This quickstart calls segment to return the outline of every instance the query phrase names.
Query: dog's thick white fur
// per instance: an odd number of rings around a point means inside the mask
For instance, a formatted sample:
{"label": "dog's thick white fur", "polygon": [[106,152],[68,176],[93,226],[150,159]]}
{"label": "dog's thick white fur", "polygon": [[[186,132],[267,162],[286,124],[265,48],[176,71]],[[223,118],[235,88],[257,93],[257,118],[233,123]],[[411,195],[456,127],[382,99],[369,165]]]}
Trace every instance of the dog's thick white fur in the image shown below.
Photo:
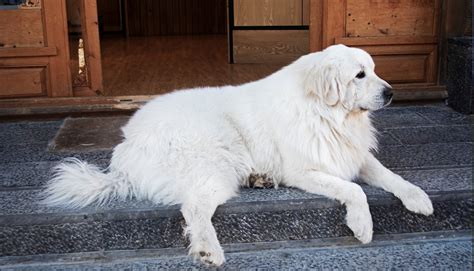
{"label": "dog's thick white fur", "polygon": [[374,62],[365,51],[336,44],[323,51],[306,55],[266,78],[239,86],[213,87],[183,90],[161,96],[149,102],[135,114],[123,129],[124,140],[114,150],[110,166],[106,171],[76,159],[66,160],[58,166],[54,177],[47,185],[45,203],[74,207],[103,203],[113,198],[135,197],[165,204],[179,204],[187,225],[186,232],[190,239],[190,254],[207,264],[220,265],[224,262],[224,255],[211,220],[216,208],[237,194],[239,187],[245,186],[250,173],[264,173],[272,177],[275,184],[293,187],[335,199],[347,207],[346,224],[363,244],[372,240],[372,221],[366,196],[360,186],[350,181],[357,176],[371,185],[383,188],[398,197],[408,210],[426,215],[432,214],[433,210],[429,196],[418,187],[406,181],[383,166],[370,152],[376,148],[375,132],[370,119],[370,111],[378,110],[390,102],[389,85],[374,73]]}

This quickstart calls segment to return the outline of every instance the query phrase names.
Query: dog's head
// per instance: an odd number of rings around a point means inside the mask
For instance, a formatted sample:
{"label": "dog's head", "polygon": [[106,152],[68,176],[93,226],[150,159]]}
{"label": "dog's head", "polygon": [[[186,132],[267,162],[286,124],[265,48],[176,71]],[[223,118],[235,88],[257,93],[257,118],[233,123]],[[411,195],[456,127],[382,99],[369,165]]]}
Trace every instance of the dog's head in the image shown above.
{"label": "dog's head", "polygon": [[342,106],[349,111],[372,110],[377,110],[387,105],[391,102],[392,98],[391,88],[389,84],[377,76],[374,71],[375,65],[370,55],[366,52],[357,48],[352,48],[342,45],[333,45],[321,52],[315,53],[308,55],[306,60],[309,67],[305,72],[304,88],[307,94],[315,96],[329,106]]}

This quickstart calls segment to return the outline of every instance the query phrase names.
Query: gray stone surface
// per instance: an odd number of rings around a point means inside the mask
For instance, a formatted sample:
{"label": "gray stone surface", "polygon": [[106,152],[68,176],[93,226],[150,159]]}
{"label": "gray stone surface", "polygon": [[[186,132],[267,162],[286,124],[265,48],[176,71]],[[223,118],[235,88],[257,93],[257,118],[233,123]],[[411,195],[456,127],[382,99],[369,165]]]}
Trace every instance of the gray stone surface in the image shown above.
{"label": "gray stone surface", "polygon": [[[298,246],[292,245],[287,248],[268,249],[230,252],[226,254],[226,263],[219,270],[308,270],[312,269],[321,270],[447,270],[472,270],[472,243],[469,237],[452,238],[401,240],[397,242],[380,242],[376,241],[367,246],[353,245],[333,247],[329,246],[319,247],[309,247],[305,244]],[[151,251],[145,255],[136,257],[123,257],[123,253],[115,253],[119,255],[98,255],[97,259],[84,262],[66,261],[14,264],[4,266],[4,269],[19,271],[24,270],[166,270],[184,270],[207,269],[202,265],[194,262],[189,258],[183,255],[162,255],[158,252],[154,255]]]}
{"label": "gray stone surface", "polygon": [[465,115],[457,112],[450,108],[446,106],[425,106],[423,107],[414,107],[409,109],[416,112],[425,118],[430,122],[427,123],[432,123],[440,125],[444,125],[467,124],[473,124],[473,115]]}
{"label": "gray stone surface", "polygon": [[407,145],[397,146],[384,146],[379,152],[374,155],[388,168],[396,169],[413,168],[441,168],[467,166],[472,165],[473,149],[472,143],[439,143],[437,144]]}
{"label": "gray stone surface", "polygon": [[389,127],[413,127],[430,124],[434,124],[434,122],[425,118],[418,113],[414,108],[410,107],[390,107],[383,110],[377,111],[372,113],[372,117],[375,127],[379,129],[383,129]]}
{"label": "gray stone surface", "polygon": [[45,121],[29,122],[23,121],[25,122],[0,123],[0,145],[6,146],[9,145],[18,145],[39,144],[43,144],[47,145],[49,141],[53,139],[56,133],[61,126],[62,121]]}
{"label": "gray stone surface", "polygon": [[[31,190],[8,190],[0,191],[0,226],[12,221],[12,215],[38,215],[45,219],[49,216],[60,214],[75,216],[81,216],[85,214],[91,215],[97,213],[126,210],[127,212],[170,209],[175,211],[177,207],[168,207],[151,203],[147,201],[138,201],[134,200],[122,201],[115,201],[102,207],[90,207],[78,210],[66,210],[59,208],[48,207],[38,203],[40,190],[35,189]],[[423,189],[433,195],[441,193],[452,193],[472,190],[472,168],[467,167],[463,168],[418,170],[397,171],[400,175]],[[282,187],[278,189],[242,189],[238,197],[232,199],[229,203],[235,204],[258,202],[262,203],[267,202],[271,203],[279,201],[294,201],[320,199],[325,197],[305,192],[295,189]],[[386,197],[390,194],[380,189],[361,184],[368,196],[369,200],[377,199],[380,196]],[[5,215],[10,215],[4,219]]]}
{"label": "gray stone surface", "polygon": [[448,102],[451,107],[460,112],[467,114],[473,114],[474,104],[474,97],[473,80],[474,74],[472,70],[473,63],[472,52],[473,37],[456,37],[448,39],[447,54],[447,76],[446,83],[448,94]]}
{"label": "gray stone surface", "polygon": [[[30,225],[13,225],[0,227],[0,256],[54,253],[63,253],[115,249],[164,248],[184,245],[185,241],[182,233],[183,219],[177,211],[164,218],[157,212],[147,212],[146,218],[124,217],[120,219],[89,221],[86,215],[83,222],[63,223],[56,221],[52,224]],[[281,206],[280,210],[268,207],[262,210],[256,204],[255,208],[245,207],[233,213],[220,207],[212,219],[221,243],[246,243],[291,240],[298,240],[347,236],[353,235],[344,223],[345,209],[338,205],[326,206],[312,206],[311,201],[303,201],[297,204],[274,203]],[[399,203],[394,202],[370,204],[374,223],[374,232],[378,234],[439,231],[444,230],[465,230],[471,228],[472,199],[466,199],[434,201],[435,214],[427,217],[410,213]]]}
{"label": "gray stone surface", "polygon": [[115,117],[92,118],[67,118],[58,133],[51,145],[54,150],[61,151],[77,151],[79,152],[102,149],[111,149],[122,141],[123,137],[122,136],[121,127],[125,125],[130,117],[127,116],[113,116]]}
{"label": "gray stone surface", "polygon": [[43,144],[31,144],[27,145],[16,145],[0,146],[0,155],[2,163],[23,163],[28,162],[51,161],[59,161],[64,158],[73,156],[87,161],[94,161],[104,159],[110,159],[111,155],[111,150],[102,150],[78,153],[66,152],[53,152],[48,150],[48,147]]}
{"label": "gray stone surface", "polygon": [[[48,152],[45,146],[41,145],[26,145],[24,146],[12,146],[0,147],[0,154],[4,163],[0,163],[0,184],[7,187],[18,186],[31,186],[42,185],[47,179],[50,169],[60,160],[70,156],[76,157],[101,166],[106,167],[111,156],[111,151],[98,151],[78,153],[65,152],[57,153]],[[395,169],[414,168],[425,168],[470,166],[472,163],[472,143],[464,142],[453,142],[451,143],[423,144],[409,145],[382,145],[376,155],[386,167]],[[455,139],[458,136],[450,136]]]}
{"label": "gray stone surface", "polygon": [[[0,164],[0,191],[5,188],[24,187],[31,187],[33,188],[44,185],[51,176],[51,169],[59,163],[59,161],[42,161],[40,162],[19,162]],[[106,168],[109,164],[109,159],[97,159],[92,162],[102,168]]]}
{"label": "gray stone surface", "polygon": [[386,131],[380,131],[377,137],[378,142],[380,146],[391,145],[401,145],[401,142],[395,137],[390,133]]}
{"label": "gray stone surface", "polygon": [[444,126],[420,127],[413,127],[409,129],[405,128],[399,128],[387,129],[384,133],[388,133],[394,137],[402,144],[408,145],[425,144],[440,143],[463,142],[474,142],[474,137],[472,132],[473,130],[473,126],[467,125],[453,125],[448,127]]}

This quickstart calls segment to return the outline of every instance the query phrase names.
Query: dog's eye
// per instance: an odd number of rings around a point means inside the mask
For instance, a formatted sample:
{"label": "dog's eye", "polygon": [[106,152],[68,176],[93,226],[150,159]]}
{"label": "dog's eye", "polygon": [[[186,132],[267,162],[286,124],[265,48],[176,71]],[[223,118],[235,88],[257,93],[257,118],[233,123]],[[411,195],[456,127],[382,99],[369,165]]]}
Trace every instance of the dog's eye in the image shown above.
{"label": "dog's eye", "polygon": [[365,72],[364,71],[360,71],[356,76],[356,78],[361,79],[365,77]]}

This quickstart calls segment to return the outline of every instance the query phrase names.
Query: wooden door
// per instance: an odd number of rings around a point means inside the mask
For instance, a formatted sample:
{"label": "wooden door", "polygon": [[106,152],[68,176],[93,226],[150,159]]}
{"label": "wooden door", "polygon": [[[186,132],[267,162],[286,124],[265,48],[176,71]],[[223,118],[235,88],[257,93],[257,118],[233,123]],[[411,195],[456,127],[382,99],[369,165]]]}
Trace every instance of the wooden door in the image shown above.
{"label": "wooden door", "polygon": [[41,97],[48,98],[94,95],[102,89],[102,82],[96,0],[73,0],[79,2],[82,25],[82,36],[84,46],[87,80],[80,85],[74,84],[76,75],[71,71],[70,47],[67,20],[66,0],[28,0],[27,4],[11,5],[0,5],[0,99],[13,98]]}
{"label": "wooden door", "polygon": [[382,77],[399,88],[418,88],[429,87],[437,84],[438,67],[437,63],[439,15],[440,5],[440,0],[399,0],[395,1],[387,0],[311,0],[311,24],[321,26],[312,28],[311,46],[312,50],[318,50],[334,44],[342,44],[361,48],[369,52],[373,57],[376,64],[376,72]]}
{"label": "wooden door", "polygon": [[29,1],[29,5],[24,4],[16,6],[0,6],[0,98],[29,97],[63,97],[72,95],[71,77],[68,63],[69,53],[67,37],[66,12],[65,2],[60,0],[52,0],[44,1]]}

